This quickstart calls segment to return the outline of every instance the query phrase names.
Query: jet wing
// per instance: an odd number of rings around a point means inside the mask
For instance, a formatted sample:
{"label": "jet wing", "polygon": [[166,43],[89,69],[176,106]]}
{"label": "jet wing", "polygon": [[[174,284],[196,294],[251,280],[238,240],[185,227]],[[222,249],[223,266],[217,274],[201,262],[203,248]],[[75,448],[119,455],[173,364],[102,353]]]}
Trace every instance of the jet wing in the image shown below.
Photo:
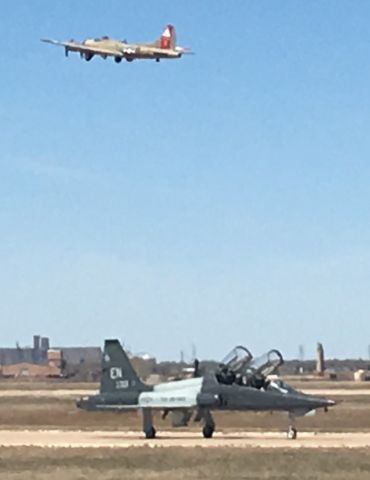
{"label": "jet wing", "polygon": [[104,57],[108,56],[119,57],[123,58],[130,55],[132,55],[136,52],[131,48],[124,48],[120,50],[97,47],[83,43],[70,41],[71,42],[63,42],[55,40],[47,39],[41,39],[42,42],[64,47],[67,54],[69,51],[76,52],[85,53],[93,55],[99,55]]}

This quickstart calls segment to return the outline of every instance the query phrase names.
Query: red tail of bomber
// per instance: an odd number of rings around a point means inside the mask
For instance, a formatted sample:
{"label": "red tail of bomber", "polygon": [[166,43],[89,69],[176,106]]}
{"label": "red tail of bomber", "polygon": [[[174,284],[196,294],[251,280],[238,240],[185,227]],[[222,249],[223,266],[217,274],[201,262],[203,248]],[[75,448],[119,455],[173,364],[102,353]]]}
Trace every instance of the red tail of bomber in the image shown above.
{"label": "red tail of bomber", "polygon": [[176,47],[176,33],[175,28],[173,25],[169,24],[170,25],[167,25],[158,42],[160,46],[160,48],[167,49],[175,49]]}

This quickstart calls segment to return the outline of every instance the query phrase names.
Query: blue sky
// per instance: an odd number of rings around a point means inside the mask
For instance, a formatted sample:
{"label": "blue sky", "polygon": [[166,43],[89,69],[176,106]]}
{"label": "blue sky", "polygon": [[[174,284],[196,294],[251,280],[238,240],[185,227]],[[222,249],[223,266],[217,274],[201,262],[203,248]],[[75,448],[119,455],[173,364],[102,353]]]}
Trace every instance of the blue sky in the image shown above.
{"label": "blue sky", "polygon": [[[135,351],[147,351],[161,358],[177,358],[181,349],[189,356],[194,342],[200,357],[220,358],[235,344],[245,344],[256,353],[277,346],[288,357],[297,356],[299,343],[304,345],[307,357],[313,356],[316,341],[322,341],[329,356],[366,356],[370,335],[370,163],[370,56],[370,2],[337,0],[257,0],[115,1],[74,1],[18,0],[1,4],[2,53],[0,83],[0,158],[1,170],[0,207],[0,318],[1,344],[28,343],[33,332],[51,336],[53,344],[102,344],[104,337],[119,337]],[[39,43],[39,38],[82,39],[105,34],[134,41],[155,39],[168,21],[177,26],[179,44],[192,47],[197,55],[170,62],[138,62],[118,64],[98,59],[86,64],[75,54],[66,59],[61,49]]]}

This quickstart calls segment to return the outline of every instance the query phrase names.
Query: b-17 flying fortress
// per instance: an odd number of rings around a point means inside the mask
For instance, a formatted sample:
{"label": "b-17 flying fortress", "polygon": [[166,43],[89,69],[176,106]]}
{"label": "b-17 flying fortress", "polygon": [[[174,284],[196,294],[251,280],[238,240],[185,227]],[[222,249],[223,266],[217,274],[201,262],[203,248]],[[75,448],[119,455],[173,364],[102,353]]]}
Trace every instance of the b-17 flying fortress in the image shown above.
{"label": "b-17 flying fortress", "polygon": [[60,41],[48,39],[42,39],[43,42],[64,47],[66,57],[71,52],[75,52],[80,53],[81,58],[89,61],[96,56],[101,56],[104,60],[108,57],[113,57],[116,63],[120,63],[123,59],[129,62],[140,59],[147,59],[154,60],[158,62],[162,59],[177,59],[182,57],[182,55],[192,53],[189,48],[177,46],[176,33],[175,26],[168,24],[159,39],[151,43],[129,43],[125,40],[118,40],[105,36],[98,38],[87,39],[81,42],[72,40],[68,41]]}

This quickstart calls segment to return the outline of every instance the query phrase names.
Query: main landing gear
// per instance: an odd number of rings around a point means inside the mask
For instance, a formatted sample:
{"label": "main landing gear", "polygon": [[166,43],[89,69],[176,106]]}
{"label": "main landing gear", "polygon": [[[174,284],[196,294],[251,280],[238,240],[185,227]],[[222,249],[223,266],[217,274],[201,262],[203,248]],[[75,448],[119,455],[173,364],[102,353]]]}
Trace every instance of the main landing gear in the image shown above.
{"label": "main landing gear", "polygon": [[146,430],[145,435],[147,439],[154,439],[156,435],[156,431],[154,427],[151,427],[147,432]]}
{"label": "main landing gear", "polygon": [[209,425],[205,425],[203,428],[203,434],[204,438],[212,438],[214,431],[214,427]]}
{"label": "main landing gear", "polygon": [[149,439],[154,439],[156,436],[156,431],[153,425],[152,416],[152,412],[150,408],[147,408],[143,409],[143,430],[146,438]]}
{"label": "main landing gear", "polygon": [[[154,439],[156,436],[156,430],[153,425],[152,412],[151,408],[142,408],[143,420],[143,431],[147,439]],[[204,438],[212,438],[215,430],[215,423],[212,416],[210,411],[206,410],[207,411],[200,412],[200,414],[197,421],[203,420],[203,429],[202,431]]]}
{"label": "main landing gear", "polygon": [[210,412],[208,410],[203,413],[202,418],[204,423],[203,430],[203,434],[204,438],[212,438],[215,428],[215,424],[212,416]]}

